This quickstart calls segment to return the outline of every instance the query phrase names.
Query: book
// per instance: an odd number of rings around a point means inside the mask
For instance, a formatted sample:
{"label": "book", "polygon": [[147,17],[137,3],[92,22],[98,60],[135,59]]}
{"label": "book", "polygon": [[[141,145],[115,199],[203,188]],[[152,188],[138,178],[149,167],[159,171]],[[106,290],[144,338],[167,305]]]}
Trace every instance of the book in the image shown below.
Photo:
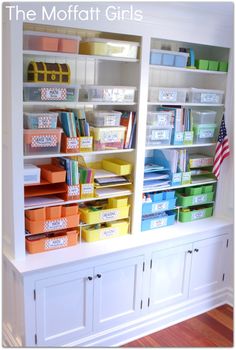
{"label": "book", "polygon": [[132,127],[132,112],[123,112],[121,116],[120,123],[121,126],[125,126],[126,127],[124,143],[124,148],[129,148],[129,144],[131,135]]}

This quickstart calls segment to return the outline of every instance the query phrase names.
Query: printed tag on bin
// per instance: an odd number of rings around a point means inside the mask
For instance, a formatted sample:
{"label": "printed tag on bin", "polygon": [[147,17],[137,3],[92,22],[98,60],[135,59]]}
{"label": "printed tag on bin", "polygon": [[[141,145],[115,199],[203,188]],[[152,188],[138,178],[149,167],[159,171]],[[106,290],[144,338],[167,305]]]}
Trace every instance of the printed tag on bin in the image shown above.
{"label": "printed tag on bin", "polygon": [[80,190],[79,185],[77,186],[68,186],[68,196],[79,196],[80,192]]}
{"label": "printed tag on bin", "polygon": [[67,138],[67,148],[70,149],[74,149],[79,148],[79,143],[78,138]]}
{"label": "printed tag on bin", "polygon": [[63,101],[66,100],[67,96],[67,92],[66,88],[41,88],[41,99],[42,101],[59,100]]}
{"label": "printed tag on bin", "polygon": [[166,91],[160,90],[159,93],[159,101],[161,101],[176,102],[177,100],[177,91]]}
{"label": "printed tag on bin", "polygon": [[80,148],[92,148],[92,146],[93,138],[91,137],[81,137],[80,140]]}
{"label": "printed tag on bin", "polygon": [[204,210],[199,210],[195,212],[192,213],[192,220],[201,219],[199,218],[204,218],[205,214],[205,210],[203,209]]}
{"label": "printed tag on bin", "polygon": [[45,250],[49,249],[65,247],[68,245],[68,239],[67,237],[64,237],[60,238],[56,238],[50,239],[45,241]]}
{"label": "printed tag on bin", "polygon": [[193,204],[198,204],[203,203],[207,201],[207,194],[202,194],[204,195],[194,196],[193,200]]}
{"label": "printed tag on bin", "polygon": [[68,222],[67,223],[67,218],[59,218],[61,219],[50,220],[45,222],[44,225],[44,232],[60,229],[64,229],[67,228]]}
{"label": "printed tag on bin", "polygon": [[167,201],[164,202],[156,203],[152,205],[152,213],[159,212],[157,211],[167,210],[169,206],[169,202]]}
{"label": "printed tag on bin", "polygon": [[218,99],[217,94],[213,93],[201,93],[201,103],[218,103]]}
{"label": "printed tag on bin", "polygon": [[103,230],[102,231],[100,234],[100,239],[103,239],[113,237],[117,235],[118,235],[118,228],[107,228]]}
{"label": "printed tag on bin", "polygon": [[151,223],[150,227],[151,229],[156,228],[162,227],[167,225],[167,217],[163,217],[165,218],[155,219],[157,220],[152,220]]}
{"label": "printed tag on bin", "polygon": [[118,219],[119,211],[120,210],[108,210],[110,211],[102,212],[101,212],[100,216],[100,220],[103,221],[109,221]]}

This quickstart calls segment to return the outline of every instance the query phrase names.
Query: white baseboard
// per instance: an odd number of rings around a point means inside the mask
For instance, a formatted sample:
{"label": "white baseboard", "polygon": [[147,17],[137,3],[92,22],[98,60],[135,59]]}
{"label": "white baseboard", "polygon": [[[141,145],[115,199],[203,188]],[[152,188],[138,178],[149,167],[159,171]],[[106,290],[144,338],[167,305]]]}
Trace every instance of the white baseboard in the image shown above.
{"label": "white baseboard", "polygon": [[226,291],[225,289],[213,294],[204,296],[184,303],[182,303],[170,308],[166,308],[161,312],[157,313],[153,313],[150,315],[146,315],[135,321],[126,324],[98,334],[90,336],[72,344],[65,345],[67,346],[94,347],[117,347],[142,337],[173,325],[222,305],[226,303]]}
{"label": "white baseboard", "polygon": [[232,307],[234,307],[234,297],[233,288],[228,288],[226,294],[226,303],[228,304]]}

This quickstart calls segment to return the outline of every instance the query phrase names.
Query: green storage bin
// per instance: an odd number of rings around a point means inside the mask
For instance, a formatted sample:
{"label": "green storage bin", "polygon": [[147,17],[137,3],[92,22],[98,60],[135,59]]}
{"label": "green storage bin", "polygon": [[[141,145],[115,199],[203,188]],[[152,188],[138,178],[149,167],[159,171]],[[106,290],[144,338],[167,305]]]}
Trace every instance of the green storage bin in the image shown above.
{"label": "green storage bin", "polygon": [[196,60],[195,63],[197,69],[204,70],[208,70],[209,61],[208,60],[198,59],[200,60]]}
{"label": "green storage bin", "polygon": [[208,192],[210,193],[206,193],[192,196],[184,196],[184,195],[180,193],[176,193],[177,199],[177,206],[183,206],[185,207],[195,205],[203,204],[211,202],[213,200],[214,192]]}
{"label": "green storage bin", "polygon": [[228,62],[224,61],[220,61],[219,63],[218,70],[220,71],[227,72],[228,70]]}
{"label": "green storage bin", "polygon": [[213,212],[213,206],[209,206],[207,207],[202,207],[198,209],[194,209],[186,212],[180,211],[179,216],[179,221],[184,223],[202,219],[212,216]]}
{"label": "green storage bin", "polygon": [[202,193],[208,193],[213,192],[213,185],[204,185],[206,186],[202,186]]}
{"label": "green storage bin", "polygon": [[215,71],[217,71],[218,70],[219,62],[220,61],[209,60],[208,70]]}
{"label": "green storage bin", "polygon": [[191,187],[185,188],[185,194],[189,196],[198,195],[203,193],[202,190],[203,186],[199,186],[197,187]]}

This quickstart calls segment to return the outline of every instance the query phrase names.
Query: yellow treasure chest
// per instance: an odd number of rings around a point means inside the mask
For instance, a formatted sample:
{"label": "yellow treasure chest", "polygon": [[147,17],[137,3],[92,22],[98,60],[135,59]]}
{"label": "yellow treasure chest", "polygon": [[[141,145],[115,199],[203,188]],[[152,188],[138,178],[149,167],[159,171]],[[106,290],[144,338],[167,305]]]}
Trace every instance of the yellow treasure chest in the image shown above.
{"label": "yellow treasure chest", "polygon": [[40,62],[31,61],[28,66],[27,77],[28,82],[33,82],[37,83],[41,82],[50,83],[62,83],[69,84],[70,82],[70,69],[69,65],[64,63],[62,64],[58,63],[54,63]]}

